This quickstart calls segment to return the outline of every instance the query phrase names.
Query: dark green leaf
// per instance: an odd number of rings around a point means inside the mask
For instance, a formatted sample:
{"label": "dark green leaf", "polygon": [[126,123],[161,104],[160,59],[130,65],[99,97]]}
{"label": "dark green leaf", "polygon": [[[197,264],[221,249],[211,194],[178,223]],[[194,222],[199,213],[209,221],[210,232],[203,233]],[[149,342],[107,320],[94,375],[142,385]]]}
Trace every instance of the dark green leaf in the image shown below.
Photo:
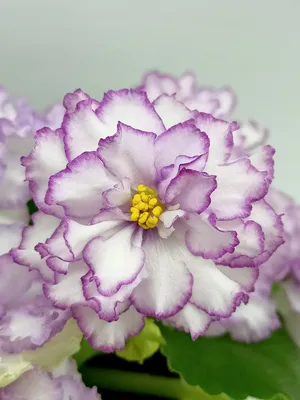
{"label": "dark green leaf", "polygon": [[77,364],[78,368],[82,366],[86,361],[96,356],[97,355],[104,354],[97,350],[96,350],[92,347],[91,347],[87,341],[83,339],[81,343],[80,350],[75,354],[73,356]]}
{"label": "dark green leaf", "polygon": [[28,201],[27,204],[27,208],[30,216],[36,212],[37,210],[38,212],[38,209],[33,200],[32,199]]}
{"label": "dark green leaf", "polygon": [[300,351],[292,341],[284,329],[278,330],[267,340],[254,344],[245,344],[232,341],[229,336],[225,336],[216,338],[202,337],[193,342],[188,334],[165,326],[161,325],[161,331],[166,342],[162,349],[163,354],[168,358],[168,362],[171,369],[180,373],[187,383],[191,385],[198,385],[208,393],[213,394],[225,393],[232,398],[239,400],[251,396],[263,399],[269,398],[279,393],[287,394],[292,400],[298,400],[300,396]]}

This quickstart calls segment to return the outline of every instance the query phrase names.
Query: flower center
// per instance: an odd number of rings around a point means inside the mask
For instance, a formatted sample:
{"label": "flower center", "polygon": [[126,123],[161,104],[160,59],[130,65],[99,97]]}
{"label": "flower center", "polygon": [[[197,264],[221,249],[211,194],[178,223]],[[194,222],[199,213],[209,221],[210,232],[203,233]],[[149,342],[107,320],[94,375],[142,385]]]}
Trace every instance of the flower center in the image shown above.
{"label": "flower center", "polygon": [[143,229],[149,229],[154,228],[158,225],[159,217],[163,212],[163,206],[158,199],[156,191],[140,183],[137,188],[137,193],[133,196],[132,201],[132,207],[130,208],[131,214],[131,221],[137,222]]}

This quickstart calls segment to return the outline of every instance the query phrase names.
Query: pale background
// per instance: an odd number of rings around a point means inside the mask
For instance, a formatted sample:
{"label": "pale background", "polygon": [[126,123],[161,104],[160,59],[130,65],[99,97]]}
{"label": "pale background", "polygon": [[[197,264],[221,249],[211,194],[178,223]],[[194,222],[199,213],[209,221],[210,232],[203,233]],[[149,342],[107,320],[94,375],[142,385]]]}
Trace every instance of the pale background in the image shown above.
{"label": "pale background", "polygon": [[0,0],[0,80],[11,93],[26,96],[32,105],[41,108],[52,102],[57,101],[67,92],[79,87],[101,99],[104,90],[131,86],[137,84],[143,72],[150,68],[158,68],[165,72],[179,74],[188,69],[193,69],[197,74],[200,83],[217,86],[231,84],[239,95],[239,105],[235,116],[241,119],[254,118],[272,130],[271,143],[277,148],[276,165],[276,185],[300,200],[299,174],[300,170],[300,117],[299,112],[300,74],[300,27],[299,23],[300,9],[299,0],[140,0]]}

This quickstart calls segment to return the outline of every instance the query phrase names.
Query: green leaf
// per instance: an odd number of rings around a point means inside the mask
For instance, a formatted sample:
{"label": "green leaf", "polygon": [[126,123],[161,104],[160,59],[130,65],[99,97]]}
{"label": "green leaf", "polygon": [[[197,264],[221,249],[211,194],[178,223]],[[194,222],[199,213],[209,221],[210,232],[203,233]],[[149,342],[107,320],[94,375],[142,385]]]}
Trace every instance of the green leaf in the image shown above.
{"label": "green leaf", "polygon": [[[194,386],[188,385],[182,378],[181,383],[181,387],[182,385],[181,392],[183,393],[180,398],[180,400],[233,400],[232,398],[223,393],[218,395],[212,395],[207,393],[202,389],[198,386]],[[266,400],[289,400],[287,397],[281,394],[278,394],[273,397]],[[252,397],[248,397],[244,400],[264,400]]]}
{"label": "green leaf", "polygon": [[35,204],[33,200],[29,200],[27,203],[27,207],[28,209],[29,215],[31,215],[38,211],[38,209]]}
{"label": "green leaf", "polygon": [[126,346],[124,350],[115,352],[120,357],[128,361],[136,361],[143,365],[144,360],[152,356],[159,348],[163,342],[163,339],[159,328],[152,319],[145,319],[145,326],[143,330],[136,336],[131,338],[126,342]]}
{"label": "green leaf", "polygon": [[224,393],[237,400],[245,399],[250,396],[262,399],[268,399],[280,393],[287,395],[293,400],[298,400],[300,393],[300,350],[292,341],[284,329],[277,330],[269,339],[255,344],[247,344],[232,341],[229,336],[213,338],[209,337],[202,337],[193,342],[188,334],[171,328],[160,325],[162,334],[165,340],[162,351],[167,358],[170,369],[179,373],[189,385],[198,385],[206,392],[210,394],[217,394]]}
{"label": "green leaf", "polygon": [[280,283],[278,282],[274,282],[272,286],[271,292],[273,296],[274,295],[279,292],[280,288]]}
{"label": "green leaf", "polygon": [[77,353],[73,355],[73,357],[75,360],[77,364],[78,368],[82,366],[86,361],[94,357],[94,356],[102,354],[99,350],[94,349],[84,338],[81,342],[80,349]]}
{"label": "green leaf", "polygon": [[180,400],[231,400],[231,398],[224,394],[214,395],[207,394],[207,393],[202,390],[199,386],[193,386],[189,385],[183,380],[181,380],[183,396],[182,394]]}
{"label": "green leaf", "polygon": [[[274,396],[271,396],[273,397],[266,400],[288,400],[290,399],[286,396],[282,394],[278,394]],[[252,397],[246,397],[248,398],[244,400],[262,400],[264,399],[260,399],[250,396]]]}

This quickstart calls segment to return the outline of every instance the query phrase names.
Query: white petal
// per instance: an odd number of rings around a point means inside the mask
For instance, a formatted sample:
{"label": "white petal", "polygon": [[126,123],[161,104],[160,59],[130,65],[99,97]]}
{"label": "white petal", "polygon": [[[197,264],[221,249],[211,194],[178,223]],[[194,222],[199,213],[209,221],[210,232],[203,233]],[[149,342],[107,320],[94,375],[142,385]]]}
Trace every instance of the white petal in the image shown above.
{"label": "white petal", "polygon": [[62,398],[63,394],[62,390],[59,386],[54,383],[49,374],[36,368],[23,374],[18,380],[12,383],[4,389],[3,400],[16,399],[37,400],[41,399],[46,400],[51,400],[58,399]]}
{"label": "white petal", "polygon": [[110,238],[105,240],[101,237],[94,238],[85,248],[83,254],[84,259],[99,281],[99,292],[106,296],[110,296],[118,291],[124,285],[132,283],[140,272],[143,267],[145,260],[145,256],[142,249],[132,244],[132,240],[136,226],[132,223],[118,232]]}
{"label": "white petal", "polygon": [[227,330],[223,323],[222,325],[221,319],[220,321],[216,320],[211,323],[207,331],[206,330],[205,336],[212,337],[220,336],[225,334]]}
{"label": "white petal", "polygon": [[0,234],[1,238],[0,245],[0,255],[4,254],[10,251],[13,247],[17,247],[20,243],[21,239],[21,234],[23,229],[23,225],[19,224],[5,225],[0,224]]}
{"label": "white petal", "polygon": [[119,123],[116,135],[107,138],[100,141],[99,146],[98,153],[106,168],[109,171],[120,180],[126,177],[130,179],[134,188],[135,188],[140,184],[144,184],[151,187],[154,183],[156,172],[154,165],[154,143],[156,136],[155,134],[134,129],[132,127]]}
{"label": "white petal", "polygon": [[107,322],[99,319],[98,316],[91,308],[80,306],[74,308],[73,313],[74,317],[77,321],[86,338],[94,348],[107,353],[124,349],[126,340],[130,337],[136,335],[144,328],[144,317],[136,311],[132,305],[126,312],[122,313],[117,321]]}
{"label": "white petal", "polygon": [[149,277],[143,280],[140,284],[134,291],[132,295],[132,300],[136,308],[145,315],[150,316],[154,316],[158,319],[163,319],[173,315],[180,311],[188,301],[191,295],[192,285],[192,277],[185,265],[186,259],[186,250],[173,234],[167,240],[163,240],[155,233],[147,232],[150,234],[146,236],[143,246],[146,256],[145,264],[144,268],[148,271]]}
{"label": "white petal", "polygon": [[30,338],[30,342],[35,346],[39,346],[43,344],[50,336],[52,327],[49,323],[45,318],[43,314],[41,316],[30,313],[30,311],[26,312],[24,309],[16,310],[10,312],[9,315],[10,320],[6,327],[2,326],[1,331],[1,336],[8,336],[11,342],[17,341],[21,341],[23,339]]}
{"label": "white petal", "polygon": [[207,135],[201,132],[192,121],[186,121],[186,122],[175,125],[158,137],[155,142],[155,165],[158,170],[175,163],[176,157],[183,156],[189,157],[192,162],[192,158],[200,156],[208,152],[209,146],[209,141]]}
{"label": "white petal", "polygon": [[126,89],[118,91],[110,91],[105,94],[100,106],[96,111],[99,118],[103,123],[102,132],[102,137],[110,136],[116,133],[117,125],[119,121],[136,129],[148,132],[153,132],[157,134],[164,132],[165,128],[160,118],[156,112],[153,106],[149,101],[145,93],[135,90],[129,90]]}
{"label": "white petal", "polygon": [[109,175],[103,164],[95,152],[85,152],[69,163],[65,169],[52,176],[49,180],[49,188],[46,194],[45,201],[48,205],[58,204],[64,207],[65,214],[74,218],[90,218],[98,212],[102,204],[102,192],[115,184],[115,180]]}
{"label": "white petal", "polygon": [[36,143],[34,148],[28,157],[22,157],[22,165],[26,167],[26,178],[29,182],[30,188],[35,202],[39,209],[46,212],[50,212],[61,216],[63,211],[60,207],[49,207],[44,202],[45,195],[48,188],[48,178],[60,170],[65,168],[67,161],[64,150],[63,135],[62,131],[58,130],[54,132],[47,128],[44,128],[37,132],[35,139]]}
{"label": "white petal", "polygon": [[176,100],[175,96],[162,95],[154,102],[154,106],[156,111],[161,118],[167,130],[168,129],[177,124],[185,121],[192,118],[192,114],[190,110],[186,108],[184,104]]}
{"label": "white petal", "polygon": [[103,195],[103,196],[107,203],[110,207],[120,207],[120,206],[129,204],[132,196],[131,191],[131,184],[132,184],[130,179],[125,177],[118,184],[114,185],[114,188],[108,189]]}
{"label": "white petal", "polygon": [[55,306],[64,309],[70,307],[75,304],[85,303],[86,301],[83,292],[82,283],[81,278],[88,272],[88,267],[81,261],[72,263],[66,275],[59,275],[59,280],[57,284],[53,285],[49,285],[45,287],[45,293],[46,297],[52,300]]}
{"label": "white petal", "polygon": [[50,255],[61,258],[65,261],[72,261],[81,257],[81,253],[84,248],[90,241],[96,237],[108,238],[121,228],[123,221],[114,220],[110,221],[106,221],[91,225],[83,225],[69,218],[65,218],[49,240],[48,238],[44,247]]}
{"label": "white petal", "polygon": [[195,212],[199,214],[206,210],[210,203],[210,196],[217,186],[216,178],[214,176],[210,176],[204,173],[189,169],[182,169],[179,173],[170,183],[166,189],[165,197],[164,198],[166,203],[173,204],[179,204],[180,208],[188,212]]}
{"label": "white petal", "polygon": [[249,121],[247,122],[242,124],[239,131],[238,130],[238,134],[244,137],[245,143],[246,148],[250,150],[251,149],[256,148],[264,144],[268,138],[269,134],[268,130],[267,129],[260,126],[254,121]]}
{"label": "white petal", "polygon": [[269,298],[252,294],[247,305],[243,304],[242,303],[230,319],[224,321],[234,341],[235,340],[249,343],[256,342],[268,338],[272,332],[280,327],[280,322],[277,316],[274,302]]}
{"label": "white petal", "polygon": [[272,207],[264,200],[261,200],[254,203],[252,207],[251,213],[248,220],[252,220],[258,223],[261,227],[264,234],[264,249],[268,256],[272,255],[275,250],[283,243],[283,226],[282,221],[280,215],[276,214]]}
{"label": "white petal", "polygon": [[23,206],[16,209],[1,209],[0,212],[0,224],[3,224],[28,223],[30,218],[28,212],[27,206]]}
{"label": "white petal", "polygon": [[59,224],[60,220],[55,217],[38,212],[32,216],[34,224],[35,225],[24,228],[22,241],[19,247],[12,250],[12,254],[14,261],[20,264],[27,265],[31,269],[35,269],[39,270],[44,279],[52,281],[54,276],[54,272],[50,270],[46,264],[45,259],[42,259],[39,253],[35,249],[35,247],[39,242],[44,241],[51,236]]}
{"label": "white petal", "polygon": [[205,331],[207,330],[212,319],[208,314],[201,310],[197,309],[193,304],[187,303],[182,310],[173,316],[166,319],[166,321],[172,324],[176,328],[184,331],[191,334],[192,339],[195,340],[200,336],[204,335]]}
{"label": "white petal", "polygon": [[25,172],[24,168],[21,164],[20,159],[20,155],[16,154],[8,154],[4,159],[6,169],[1,180],[0,205],[1,209],[7,209],[21,207],[25,205],[31,196],[29,191],[28,182],[25,182]]}
{"label": "white petal", "polygon": [[231,220],[235,218],[240,218],[249,217],[251,210],[251,205],[256,201],[261,199],[266,193],[269,185],[266,179],[266,172],[261,172],[253,167],[248,158],[242,158],[232,163],[220,166],[216,166],[214,169],[214,173],[217,177],[217,182],[218,186],[211,196],[211,209],[216,215],[218,219],[225,220]]}
{"label": "white petal", "polygon": [[209,157],[207,163],[207,172],[211,174],[215,174],[214,168],[218,165],[227,162],[230,156],[233,146],[233,141],[232,132],[236,130],[238,126],[235,122],[231,123],[231,124],[225,121],[216,119],[210,114],[198,113],[195,117],[195,121],[196,125],[201,131],[206,133],[210,140]]}
{"label": "white petal", "polygon": [[168,210],[164,212],[163,213],[158,219],[162,222],[158,224],[158,232],[160,237],[164,239],[168,237],[173,233],[175,229],[173,226],[177,219],[183,217],[186,213],[182,210],[179,209],[175,210]]}
{"label": "white petal", "polygon": [[[85,100],[87,101],[82,101],[77,105],[76,110],[72,113],[66,114],[62,125],[66,133],[65,139],[66,147],[66,151],[70,161],[86,151],[92,151],[97,149],[98,142],[102,135],[102,125],[95,113],[92,107],[92,100]],[[110,135],[115,134],[114,130]]]}
{"label": "white petal", "polygon": [[127,309],[129,308],[130,304],[129,298],[134,288],[140,283],[143,278],[144,273],[143,275],[142,271],[133,282],[127,285],[123,285],[118,292],[111,296],[104,296],[100,294],[98,288],[97,283],[97,279],[93,277],[91,272],[90,272],[84,276],[83,281],[83,290],[85,298],[91,305],[93,309],[97,311],[99,318],[109,322],[117,320],[119,315]]}
{"label": "white petal", "polygon": [[150,101],[152,102],[156,99],[161,95],[165,93],[165,94],[170,95],[175,94],[179,90],[179,86],[176,79],[171,76],[155,71],[150,72],[146,73],[143,79],[142,86],[142,90],[145,90]]}
{"label": "white petal", "polygon": [[219,270],[212,261],[203,259],[199,257],[197,261],[189,262],[188,267],[192,274],[194,279],[193,292],[190,302],[192,303],[212,316],[227,317],[231,315],[242,301],[247,299],[247,297],[243,292],[240,285],[228,277]]}
{"label": "white petal", "polygon": [[259,273],[259,269],[245,266],[240,268],[233,268],[225,266],[218,266],[219,270],[228,277],[232,280],[238,283],[246,292],[250,292],[254,290],[254,286],[257,280]]}
{"label": "white petal", "polygon": [[232,253],[239,242],[235,231],[231,230],[222,230],[216,227],[216,221],[215,216],[211,214],[208,218],[204,215],[190,214],[189,218],[186,222],[187,230],[185,239],[187,247],[191,253],[197,256],[201,256],[206,259],[213,259],[215,260],[227,253]]}

